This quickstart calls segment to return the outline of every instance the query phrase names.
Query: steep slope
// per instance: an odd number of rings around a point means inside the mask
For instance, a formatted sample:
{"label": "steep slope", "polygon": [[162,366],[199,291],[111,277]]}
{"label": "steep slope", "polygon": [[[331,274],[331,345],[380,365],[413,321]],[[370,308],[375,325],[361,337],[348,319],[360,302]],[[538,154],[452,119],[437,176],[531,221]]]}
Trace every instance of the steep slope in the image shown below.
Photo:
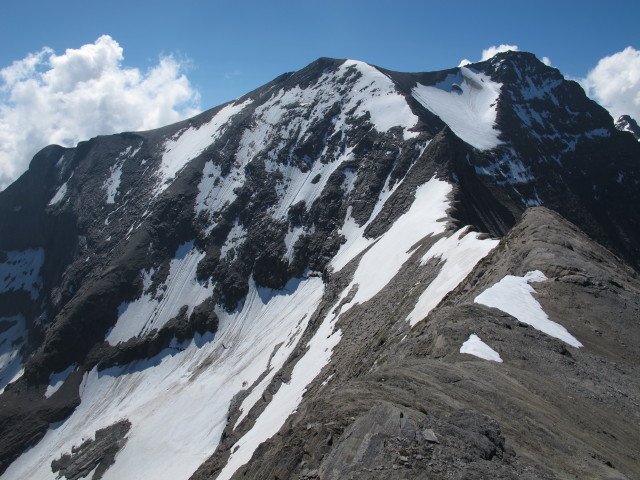
{"label": "steep slope", "polygon": [[[640,144],[615,128],[607,112],[587,98],[578,86],[526,53],[507,52],[481,63],[441,72],[416,74],[390,72],[357,61],[320,59],[299,72],[286,74],[246,96],[190,119],[158,130],[98,137],[69,150],[51,145],[36,155],[27,173],[0,195],[1,294],[0,463],[4,478],[184,478],[230,478],[248,471],[251,478],[300,475],[342,478],[351,462],[347,439],[375,430],[388,433],[397,427],[380,420],[404,405],[412,431],[426,425],[423,404],[414,395],[428,384],[443,391],[435,418],[457,446],[438,461],[442,470],[459,474],[470,432],[492,432],[469,461],[483,472],[517,475],[541,468],[540,451],[531,444],[518,446],[528,459],[482,464],[505,450],[496,419],[510,442],[520,429],[484,404],[448,392],[446,365],[415,387],[401,364],[414,361],[415,348],[446,348],[423,343],[427,327],[458,328],[458,311],[476,309],[480,319],[496,314],[469,301],[468,275],[487,254],[491,261],[476,268],[472,285],[506,289],[494,271],[514,276],[507,280],[526,295],[529,280],[557,276],[549,264],[523,271],[526,247],[515,257],[497,244],[529,206],[545,204],[637,268],[640,262],[638,217],[623,207],[638,200]],[[627,312],[638,298],[633,270],[610,273],[617,259],[583,235],[584,248],[605,259],[611,281],[629,287],[614,308]],[[511,234],[529,245],[526,229],[553,220],[558,238],[571,239],[577,230],[548,212],[528,215]],[[503,382],[520,381],[524,371],[540,374],[551,366],[542,352],[534,366],[512,370],[508,352],[497,352],[505,365]],[[386,399],[370,376],[397,363],[397,390]],[[577,333],[570,352],[582,343],[590,373],[602,348]],[[546,428],[550,420],[524,400],[519,407]],[[628,474],[633,471],[627,446],[613,462]],[[478,334],[464,347],[473,352],[491,352]],[[590,272],[586,254],[565,267]],[[586,442],[601,457],[610,453],[572,433],[567,442]],[[553,313],[563,320],[572,305],[560,304]],[[489,303],[502,294],[472,290]],[[571,472],[564,449],[557,470]],[[327,428],[325,415],[337,412],[336,427]],[[487,382],[494,370],[480,370],[477,382]],[[602,417],[609,411],[586,406],[583,411]],[[634,436],[622,428],[624,445],[633,445]],[[633,398],[633,383],[616,387]],[[457,307],[436,307],[444,297]],[[417,464],[416,475],[428,468],[426,461]],[[362,469],[374,457],[361,457]],[[607,409],[628,400],[617,398]]]}

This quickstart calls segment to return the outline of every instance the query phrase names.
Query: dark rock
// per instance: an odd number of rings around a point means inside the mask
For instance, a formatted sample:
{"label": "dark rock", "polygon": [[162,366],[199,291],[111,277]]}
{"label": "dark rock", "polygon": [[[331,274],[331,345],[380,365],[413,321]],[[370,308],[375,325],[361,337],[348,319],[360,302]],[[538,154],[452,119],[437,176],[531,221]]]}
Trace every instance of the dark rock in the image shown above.
{"label": "dark rock", "polygon": [[51,462],[52,473],[58,473],[58,477],[64,477],[68,480],[78,480],[86,477],[93,472],[90,480],[100,480],[108,469],[115,461],[115,457],[126,442],[126,436],[132,426],[128,420],[123,420],[110,426],[95,432],[95,439],[87,439],[81,445],[73,447],[71,453],[66,453]]}

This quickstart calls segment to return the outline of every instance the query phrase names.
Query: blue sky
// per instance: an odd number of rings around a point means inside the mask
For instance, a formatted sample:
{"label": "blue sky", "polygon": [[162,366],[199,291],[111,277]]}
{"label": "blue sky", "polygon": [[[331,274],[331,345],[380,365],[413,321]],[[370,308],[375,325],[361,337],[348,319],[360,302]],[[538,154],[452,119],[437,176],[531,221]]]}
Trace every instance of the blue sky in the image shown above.
{"label": "blue sky", "polygon": [[170,123],[241,96],[287,71],[298,70],[321,56],[357,59],[395,71],[433,71],[457,66],[462,59],[480,60],[484,49],[506,43],[544,57],[569,77],[581,80],[586,89],[615,116],[625,112],[640,118],[640,1],[614,4],[590,0],[478,1],[357,0],[181,1],[18,0],[1,2],[0,24],[0,190],[24,171],[34,153],[50,142],[70,146],[93,135],[152,128]]}
{"label": "blue sky", "polygon": [[640,2],[611,3],[599,1],[434,1],[338,1],[334,0],[262,1],[130,1],[65,0],[57,2],[22,0],[3,3],[0,24],[0,66],[5,66],[47,45],[60,55],[67,48],[77,48],[108,33],[124,48],[124,65],[145,68],[157,62],[159,55],[171,54],[192,64],[187,75],[201,95],[202,108],[208,108],[241,95],[284,72],[299,69],[319,57],[354,58],[398,71],[426,71],[455,67],[462,58],[478,59],[482,49],[492,45],[509,44],[551,59],[554,66],[575,77],[583,77],[601,58],[631,46],[640,48]]}

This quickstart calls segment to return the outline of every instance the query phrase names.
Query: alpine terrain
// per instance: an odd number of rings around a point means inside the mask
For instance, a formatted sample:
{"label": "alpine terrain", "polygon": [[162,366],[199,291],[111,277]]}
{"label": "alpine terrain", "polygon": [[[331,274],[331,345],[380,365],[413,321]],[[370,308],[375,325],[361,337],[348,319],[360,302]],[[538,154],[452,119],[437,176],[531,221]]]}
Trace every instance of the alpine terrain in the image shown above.
{"label": "alpine terrain", "polygon": [[352,60],[319,59],[300,71],[285,74],[245,96],[180,123],[149,131],[96,137],[69,149],[50,144],[34,157],[27,172],[0,194],[0,472],[1,479],[194,479],[610,479],[640,479],[640,152],[637,125],[629,116],[615,121],[574,82],[528,53],[510,51],[479,63],[432,73],[399,73]]}

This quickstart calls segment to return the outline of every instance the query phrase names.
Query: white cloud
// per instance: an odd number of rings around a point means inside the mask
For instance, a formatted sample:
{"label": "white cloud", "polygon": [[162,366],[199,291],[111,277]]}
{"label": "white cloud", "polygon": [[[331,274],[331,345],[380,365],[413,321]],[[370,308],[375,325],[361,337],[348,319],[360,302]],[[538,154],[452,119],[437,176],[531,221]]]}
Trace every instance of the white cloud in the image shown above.
{"label": "white cloud", "polygon": [[[519,47],[516,45],[501,44],[498,46],[491,46],[485,49],[483,49],[481,57],[479,61],[484,61],[490,59],[498,53],[508,51],[519,51]],[[474,62],[467,59],[462,59],[458,66],[461,67],[469,64]],[[551,62],[548,57],[544,56],[541,61],[546,65],[550,66]]]}
{"label": "white cloud", "polygon": [[129,130],[145,130],[168,124],[198,113],[199,94],[190,84],[183,70],[183,65],[172,57],[164,57],[146,72],[122,66],[123,48],[113,39],[105,34],[91,44],[84,45],[78,49],[68,49],[61,55],[46,47],[0,70],[0,189],[4,188],[25,170],[33,155],[44,146],[53,143],[69,146],[99,134],[106,134]]}
{"label": "white cloud", "polygon": [[491,46],[488,48],[483,50],[482,53],[481,61],[487,60],[491,58],[500,52],[503,52],[511,50],[514,51],[518,51],[519,49],[517,45],[512,45],[502,44],[498,46]]}
{"label": "white cloud", "polygon": [[585,79],[581,80],[581,83],[589,95],[610,111],[614,119],[623,114],[629,114],[638,121],[640,117],[640,51],[630,46],[622,51],[606,57],[602,58],[594,69],[590,71]]}

